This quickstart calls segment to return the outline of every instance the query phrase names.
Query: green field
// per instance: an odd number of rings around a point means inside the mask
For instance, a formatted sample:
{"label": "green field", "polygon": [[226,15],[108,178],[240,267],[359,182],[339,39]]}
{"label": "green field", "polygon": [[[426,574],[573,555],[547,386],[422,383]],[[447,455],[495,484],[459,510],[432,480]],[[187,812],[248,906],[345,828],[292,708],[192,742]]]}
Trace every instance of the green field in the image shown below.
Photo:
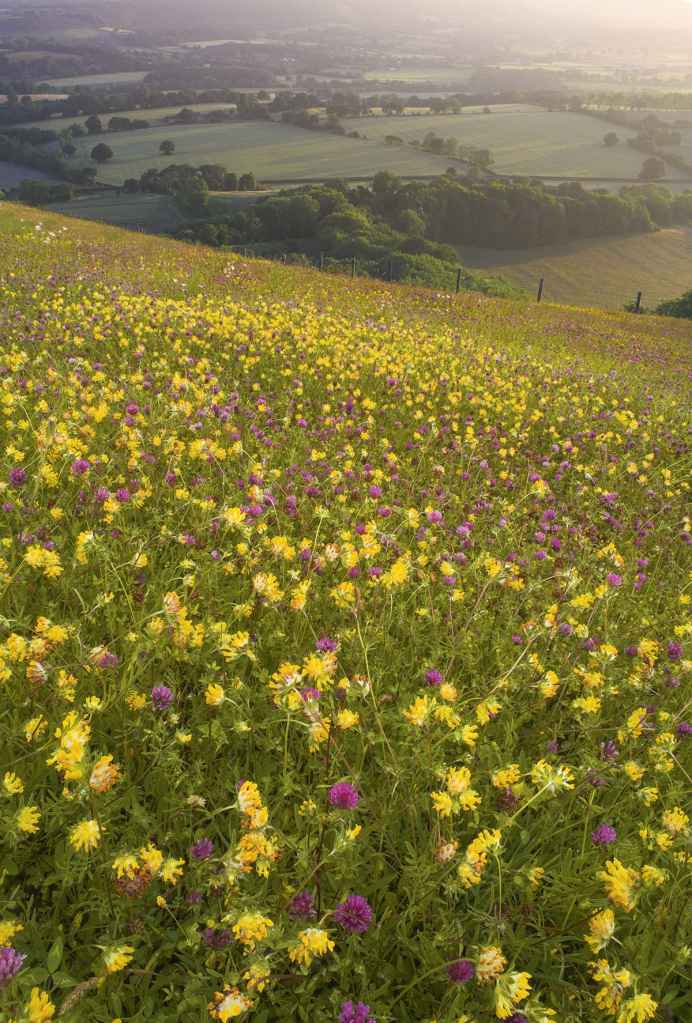
{"label": "green field", "polygon": [[650,309],[665,300],[678,296],[692,287],[692,229],[667,229],[646,235],[580,241],[558,246],[530,250],[502,251],[464,247],[458,247],[461,262],[471,269],[481,269],[497,274],[534,293],[542,276],[546,279],[544,295],[547,301],[572,305],[617,309],[635,298],[638,291],[643,291],[643,304]]}
{"label": "green field", "polygon": [[466,82],[472,74],[472,70],[469,66],[463,65],[456,67],[442,67],[435,65],[428,67],[422,67],[415,65],[411,67],[392,68],[385,70],[375,70],[366,72],[363,76],[364,80],[383,81],[410,81],[413,85],[417,82],[439,82],[443,83],[456,82]]}
{"label": "green field", "polygon": [[[429,175],[444,172],[450,160],[410,148],[389,148],[374,142],[366,142],[270,122],[239,122],[226,125],[165,126],[109,136],[107,140],[115,152],[115,158],[99,169],[99,180],[109,184],[121,184],[126,178],[139,177],[147,168],[168,166],[171,162],[199,164],[217,162],[238,173],[254,172],[259,180],[369,176],[380,170],[389,169],[397,173]],[[162,140],[171,138],[177,144],[174,158],[161,156],[158,149]],[[81,162],[93,146],[93,138],[79,143],[81,157],[74,157]]]}
{"label": "green field", "polygon": [[455,137],[460,143],[490,149],[496,160],[494,169],[501,173],[528,175],[563,175],[573,177],[598,176],[620,178],[637,178],[644,156],[625,144],[608,149],[601,143],[609,125],[594,118],[576,114],[544,111],[520,112],[514,110],[506,113],[408,116],[384,116],[365,119],[347,119],[343,122],[347,130],[359,130],[370,138],[383,140],[386,135],[397,135],[407,141],[420,140],[431,130],[445,137]]}
{"label": "green field", "polygon": [[49,79],[45,80],[49,84],[60,87],[71,87],[81,85],[92,86],[141,82],[147,75],[148,71],[138,71],[136,72],[105,72],[98,74]]}
{"label": "green field", "polygon": [[[66,203],[56,204],[49,207],[52,212],[132,229],[140,228],[152,232],[170,232],[182,224],[185,218],[181,216],[174,202],[169,196],[155,195],[120,195],[109,191],[102,194],[80,196]],[[225,215],[232,209],[247,205],[255,201],[258,195],[268,193],[245,192],[230,194],[211,194],[207,215]]]}

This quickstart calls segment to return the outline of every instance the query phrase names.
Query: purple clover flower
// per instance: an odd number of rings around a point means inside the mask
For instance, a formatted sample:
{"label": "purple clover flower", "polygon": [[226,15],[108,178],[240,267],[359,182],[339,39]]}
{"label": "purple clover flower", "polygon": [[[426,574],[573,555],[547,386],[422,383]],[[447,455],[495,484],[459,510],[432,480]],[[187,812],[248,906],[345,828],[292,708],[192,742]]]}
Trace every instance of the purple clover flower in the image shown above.
{"label": "purple clover flower", "polygon": [[341,809],[355,809],[358,805],[360,797],[357,789],[349,783],[345,782],[340,782],[333,785],[329,792],[329,801],[332,806]]}
{"label": "purple clover flower", "polygon": [[594,844],[604,846],[609,845],[616,841],[617,837],[617,832],[613,827],[607,824],[602,824],[591,833],[591,838]]}
{"label": "purple clover flower", "polygon": [[671,641],[668,645],[668,659],[674,662],[680,660],[682,656],[683,649],[681,644],[677,642]]}
{"label": "purple clover flower", "polygon": [[475,977],[476,971],[474,963],[467,959],[462,959],[448,965],[447,970],[449,979],[453,982],[463,984],[469,982]]}
{"label": "purple clover flower", "polygon": [[337,905],[333,915],[336,922],[344,929],[352,933],[364,933],[369,929],[374,915],[368,901],[361,895],[350,895],[341,903]]}
{"label": "purple clover flower", "polygon": [[13,488],[18,489],[26,482],[27,476],[26,470],[20,467],[14,467],[9,472],[9,480],[10,484]]}
{"label": "purple clover flower", "polygon": [[339,1019],[339,1023],[376,1023],[375,1017],[371,1013],[370,1007],[366,1004],[360,1001],[355,1004],[350,1000],[342,1003]]}
{"label": "purple clover flower", "polygon": [[434,687],[441,685],[443,681],[443,676],[439,671],[432,669],[427,672],[425,677],[426,681],[429,686]]}
{"label": "purple clover flower", "polygon": [[112,653],[109,651],[104,651],[99,657],[96,663],[99,668],[105,670],[116,667],[119,663],[119,659],[117,655]]}
{"label": "purple clover flower", "polygon": [[214,845],[211,839],[204,837],[196,842],[190,849],[191,856],[197,860],[205,860],[212,856],[214,851]]}
{"label": "purple clover flower", "polygon": [[322,653],[327,652],[335,652],[338,648],[338,642],[332,638],[326,635],[325,635],[318,639],[315,645],[317,651]]}
{"label": "purple clover flower", "polygon": [[211,927],[206,927],[201,933],[202,940],[210,948],[218,950],[222,949],[231,943],[232,937],[230,930],[224,928],[217,930]]}
{"label": "purple clover flower", "polygon": [[168,709],[173,701],[173,693],[171,689],[165,686],[154,686],[151,691],[151,697],[153,708],[158,711],[164,711]]}
{"label": "purple clover flower", "polygon": [[291,916],[308,919],[316,917],[317,913],[314,904],[314,896],[308,891],[303,891],[292,898],[288,911]]}
{"label": "purple clover flower", "polygon": [[0,990],[7,986],[20,971],[26,956],[18,952],[11,946],[0,946]]}

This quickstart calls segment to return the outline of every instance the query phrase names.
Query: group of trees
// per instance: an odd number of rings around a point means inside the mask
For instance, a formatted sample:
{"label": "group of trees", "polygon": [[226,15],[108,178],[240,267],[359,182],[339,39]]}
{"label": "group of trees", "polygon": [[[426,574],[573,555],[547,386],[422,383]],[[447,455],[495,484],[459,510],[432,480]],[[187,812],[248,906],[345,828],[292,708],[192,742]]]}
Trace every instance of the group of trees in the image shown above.
{"label": "group of trees", "polygon": [[450,158],[462,160],[481,170],[487,170],[494,162],[494,158],[489,150],[461,143],[455,138],[451,137],[446,139],[432,131],[427,133],[421,144],[422,148],[432,153],[449,156]]}
{"label": "group of trees", "polygon": [[64,182],[52,183],[44,181],[27,179],[21,182],[18,193],[19,200],[30,205],[40,206],[52,203],[68,202],[74,196],[74,188],[68,183]]}
{"label": "group of trees", "polygon": [[422,255],[447,262],[456,258],[450,246],[463,244],[508,249],[555,244],[573,239],[651,231],[675,223],[692,224],[692,191],[677,195],[657,186],[629,186],[616,195],[603,190],[587,191],[575,182],[550,188],[539,182],[474,181],[445,175],[430,182],[403,182],[390,172],[380,172],[374,179],[371,188],[335,183],[288,191],[261,200],[249,208],[183,230],[185,237],[213,244],[277,244],[285,251],[319,251],[341,258],[380,259],[390,254]]}
{"label": "group of trees", "polygon": [[[207,164],[196,167],[188,164],[172,164],[162,169],[151,168],[144,172],[139,179],[131,178],[124,181],[123,190],[129,194],[146,193],[172,196],[182,212],[188,213],[196,217],[203,215],[208,205],[209,193],[215,191],[250,191],[256,189],[256,180],[253,173],[238,174],[228,171],[225,166],[218,164]],[[161,143],[161,151],[166,146],[169,151],[173,143],[167,140]]]}
{"label": "group of trees", "polygon": [[76,184],[87,185],[93,183],[97,170],[91,165],[78,166],[69,162],[76,149],[68,143],[62,143],[54,133],[41,131],[35,128],[27,129],[5,129],[5,134],[0,134],[0,160],[10,162],[23,167],[32,168]]}
{"label": "group of trees", "polygon": [[266,116],[266,106],[271,97],[262,89],[255,95],[228,88],[186,89],[163,90],[146,84],[112,89],[92,89],[87,86],[75,86],[66,98],[32,100],[30,94],[34,92],[49,96],[52,88],[42,83],[21,82],[16,84],[30,87],[24,89],[24,95],[18,94],[11,83],[0,84],[0,94],[8,95],[8,101],[0,106],[0,126],[17,124],[54,118],[58,125],[60,120],[93,115],[101,117],[135,109],[143,111],[169,106],[184,108],[193,104],[224,103],[234,107],[240,117]]}

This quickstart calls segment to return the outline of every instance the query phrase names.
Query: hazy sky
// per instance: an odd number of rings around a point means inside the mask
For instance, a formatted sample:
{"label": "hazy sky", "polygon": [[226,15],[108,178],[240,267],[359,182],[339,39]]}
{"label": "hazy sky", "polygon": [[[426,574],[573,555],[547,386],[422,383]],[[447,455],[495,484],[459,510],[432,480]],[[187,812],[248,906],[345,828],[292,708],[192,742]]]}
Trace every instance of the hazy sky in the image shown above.
{"label": "hazy sky", "polygon": [[[655,35],[661,31],[673,29],[684,33],[692,28],[692,0],[375,0],[243,0],[198,0],[194,8],[198,12],[213,11],[215,16],[244,19],[247,15],[286,23],[296,19],[305,25],[306,19],[316,23],[328,20],[388,23],[395,29],[414,18],[442,18],[464,23],[492,26],[509,34],[518,27],[525,31],[533,26],[579,36],[599,28],[617,35],[618,31],[628,35],[633,31]],[[138,5],[166,6],[165,0],[138,0]],[[182,0],[168,0],[173,7],[180,7]]]}

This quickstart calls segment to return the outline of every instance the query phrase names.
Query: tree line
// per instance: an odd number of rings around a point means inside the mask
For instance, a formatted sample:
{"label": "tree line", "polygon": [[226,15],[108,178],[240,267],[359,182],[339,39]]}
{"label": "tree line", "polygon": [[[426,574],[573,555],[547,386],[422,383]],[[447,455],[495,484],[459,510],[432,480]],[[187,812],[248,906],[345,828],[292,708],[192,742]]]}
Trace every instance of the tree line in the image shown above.
{"label": "tree line", "polygon": [[551,187],[539,181],[475,180],[444,175],[429,182],[403,182],[389,171],[376,174],[371,188],[334,183],[291,190],[262,199],[227,223],[230,242],[287,240],[293,238],[328,240],[331,246],[347,244],[344,254],[367,255],[369,244],[391,246],[391,231],[402,234],[409,249],[423,251],[427,242],[445,245],[472,245],[502,249],[523,248],[555,244],[582,238],[649,232],[658,227],[692,223],[692,191],[676,194],[656,185],[626,186],[617,194],[600,189],[589,191],[576,182]]}

